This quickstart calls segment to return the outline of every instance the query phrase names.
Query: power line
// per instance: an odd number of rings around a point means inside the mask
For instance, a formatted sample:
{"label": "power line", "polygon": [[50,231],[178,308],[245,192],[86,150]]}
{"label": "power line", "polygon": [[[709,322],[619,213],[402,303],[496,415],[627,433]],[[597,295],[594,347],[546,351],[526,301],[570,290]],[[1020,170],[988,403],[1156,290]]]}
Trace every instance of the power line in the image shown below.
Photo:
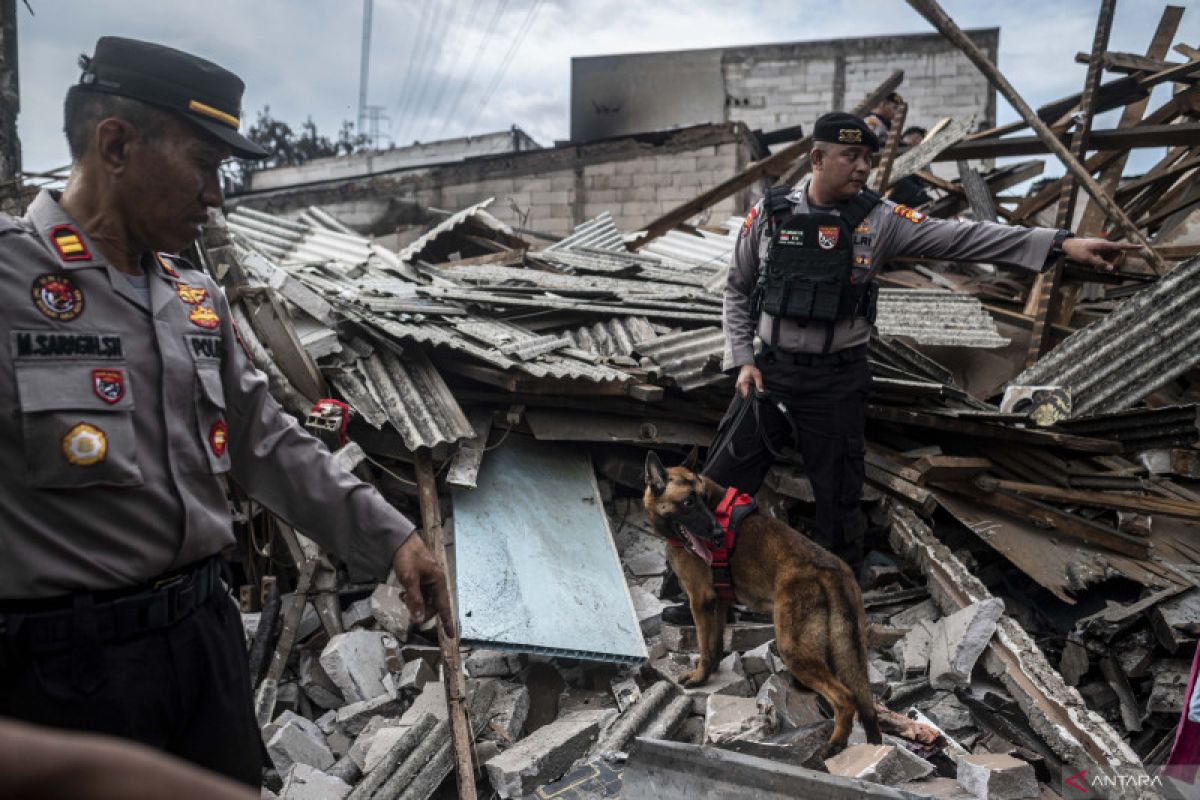
{"label": "power line", "polygon": [[[421,3],[421,13],[414,34],[409,52],[409,58],[402,82],[398,103],[399,109],[397,116],[403,126],[404,115],[411,102],[411,89],[414,85],[414,71],[417,63],[416,53],[424,39],[423,35],[426,29],[429,9],[435,5],[431,2]],[[398,137],[397,141],[401,141]]]}
{"label": "power line", "polygon": [[414,139],[419,129],[419,119],[425,105],[425,99],[431,86],[436,85],[438,78],[438,67],[444,58],[446,50],[444,46],[448,32],[452,29],[461,3],[451,3],[447,14],[443,16],[443,22],[434,35],[430,37],[431,44],[423,59],[429,62],[411,114],[411,120],[408,126]]}
{"label": "power line", "polygon": [[514,39],[505,57],[480,101],[469,128],[473,128],[501,82],[508,68],[530,30],[543,0],[534,0],[526,17],[517,35]]}
{"label": "power line", "polygon": [[508,3],[508,0],[499,0],[480,45],[475,52],[465,78],[442,124],[443,130],[447,129],[450,121],[457,113],[467,90],[471,85],[476,71],[483,55],[489,45],[500,18]]}
{"label": "power line", "polygon": [[[475,20],[482,0],[473,0],[463,28],[463,33],[456,43],[457,47],[448,47],[443,49],[443,56],[448,53],[453,59],[459,50],[464,50],[469,36],[468,27]],[[438,92],[434,105],[425,119],[422,129],[422,140],[428,137],[432,124],[443,106],[449,92]],[[440,64],[442,59],[438,59]]]}

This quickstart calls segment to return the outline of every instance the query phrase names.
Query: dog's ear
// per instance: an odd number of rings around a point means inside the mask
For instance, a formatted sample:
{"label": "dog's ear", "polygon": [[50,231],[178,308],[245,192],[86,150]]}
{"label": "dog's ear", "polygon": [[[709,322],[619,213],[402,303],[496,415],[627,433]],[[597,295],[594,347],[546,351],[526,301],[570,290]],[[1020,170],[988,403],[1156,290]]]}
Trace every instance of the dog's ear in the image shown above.
{"label": "dog's ear", "polygon": [[661,494],[666,488],[668,478],[666,469],[657,455],[654,451],[648,451],[645,463],[645,481],[655,495]]}
{"label": "dog's ear", "polygon": [[693,446],[686,456],[682,464],[688,470],[695,472],[699,459],[697,446]]}

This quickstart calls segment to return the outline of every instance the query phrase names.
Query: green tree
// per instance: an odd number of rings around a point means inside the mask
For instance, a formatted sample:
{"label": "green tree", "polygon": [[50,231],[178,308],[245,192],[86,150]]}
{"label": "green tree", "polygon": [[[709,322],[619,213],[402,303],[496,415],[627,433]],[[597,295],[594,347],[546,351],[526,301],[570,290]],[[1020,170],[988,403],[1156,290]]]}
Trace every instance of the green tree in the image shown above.
{"label": "green tree", "polygon": [[299,134],[287,123],[272,116],[268,105],[258,112],[257,119],[246,132],[247,138],[263,147],[270,155],[260,160],[236,160],[228,163],[225,170],[227,193],[236,193],[247,189],[253,172],[277,167],[301,165],[317,158],[348,155],[370,149],[368,136],[354,132],[354,123],[348,120],[343,122],[335,140],[319,133],[311,116],[301,124]]}

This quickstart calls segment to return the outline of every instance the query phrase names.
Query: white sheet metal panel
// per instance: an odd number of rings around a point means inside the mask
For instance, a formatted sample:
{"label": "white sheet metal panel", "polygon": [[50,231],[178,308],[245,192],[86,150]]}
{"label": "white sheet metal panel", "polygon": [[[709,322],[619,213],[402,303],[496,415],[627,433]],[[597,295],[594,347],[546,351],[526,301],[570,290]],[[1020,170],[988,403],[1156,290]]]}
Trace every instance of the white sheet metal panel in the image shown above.
{"label": "white sheet metal panel", "polygon": [[648,656],[587,451],[574,445],[538,441],[513,433],[502,446],[485,454],[475,489],[453,491],[457,600],[463,645],[623,663],[642,663]]}

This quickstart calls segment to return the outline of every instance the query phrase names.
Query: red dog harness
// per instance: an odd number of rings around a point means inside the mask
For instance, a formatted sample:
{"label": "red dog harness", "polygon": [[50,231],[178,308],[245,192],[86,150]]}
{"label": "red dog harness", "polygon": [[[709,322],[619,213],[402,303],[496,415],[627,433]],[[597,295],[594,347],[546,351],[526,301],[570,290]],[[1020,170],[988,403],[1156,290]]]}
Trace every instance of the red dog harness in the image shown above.
{"label": "red dog harness", "polygon": [[[756,503],[750,495],[739,491],[734,487],[730,487],[722,500],[714,511],[714,515],[723,532],[722,538],[718,541],[706,539],[702,541],[708,553],[696,553],[711,566],[714,587],[721,599],[732,602],[736,599],[729,562],[735,548],[738,529],[746,517],[756,509]],[[671,547],[682,548],[686,547],[685,541],[677,538],[667,538],[668,543]]]}

